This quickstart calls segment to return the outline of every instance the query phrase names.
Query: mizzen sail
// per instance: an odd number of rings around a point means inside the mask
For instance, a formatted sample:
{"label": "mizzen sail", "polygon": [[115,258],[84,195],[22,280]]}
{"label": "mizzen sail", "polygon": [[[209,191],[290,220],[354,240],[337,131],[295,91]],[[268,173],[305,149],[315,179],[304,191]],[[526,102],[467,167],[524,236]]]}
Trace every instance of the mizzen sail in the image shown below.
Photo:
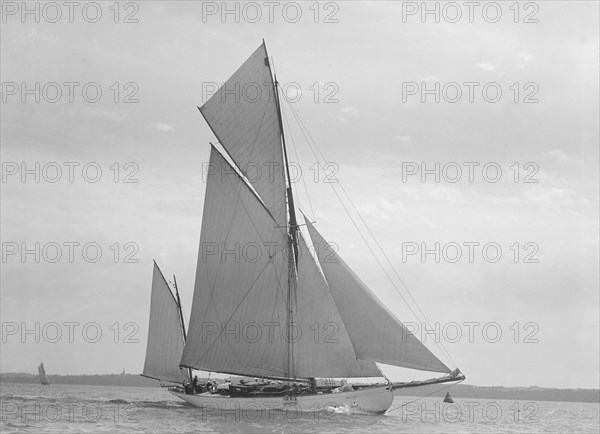
{"label": "mizzen sail", "polygon": [[275,90],[264,42],[246,61],[200,109],[202,114],[221,144],[241,171],[248,179],[264,203],[278,225],[286,225],[286,213],[284,167],[280,128],[275,97]]}
{"label": "mizzen sail", "polygon": [[418,370],[447,373],[451,370],[423,345],[381,302],[347,265],[336,252],[331,249],[323,237],[305,217],[307,227],[314,245],[317,256],[333,298],[349,335],[358,358]]}
{"label": "mizzen sail", "polygon": [[142,375],[162,381],[167,382],[181,383],[185,381],[190,381],[186,372],[178,367],[184,344],[180,315],[178,305],[168,285],[157,264],[154,263],[148,336],[145,364]]}

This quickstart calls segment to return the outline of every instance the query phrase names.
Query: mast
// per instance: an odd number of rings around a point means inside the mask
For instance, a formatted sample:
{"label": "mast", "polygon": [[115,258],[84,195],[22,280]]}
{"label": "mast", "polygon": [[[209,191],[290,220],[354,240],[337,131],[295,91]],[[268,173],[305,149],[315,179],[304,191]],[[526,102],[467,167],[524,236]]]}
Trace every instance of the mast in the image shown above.
{"label": "mast", "polygon": [[280,106],[280,102],[278,92],[278,82],[275,74],[274,76],[274,86],[276,107],[281,134],[285,165],[288,184],[287,189],[288,205],[290,221],[289,222],[289,231],[293,241],[295,267],[298,263],[298,248],[297,229],[298,229],[293,197],[291,181],[287,151]]}
{"label": "mast", "polygon": [[[298,263],[298,228],[294,204],[288,157],[282,118],[278,88],[277,74],[273,74],[273,86],[276,108],[280,130],[284,157],[285,169],[287,177],[287,201],[289,216],[288,258],[288,286],[286,307],[287,349],[286,353],[287,357],[287,367],[286,372],[288,380],[288,386],[291,378],[295,378],[293,370],[294,366],[294,351],[291,324],[293,324],[293,318],[294,304],[292,300],[296,298],[296,275]],[[272,73],[271,63],[267,54],[266,61]],[[266,53],[266,45],[263,39]]]}
{"label": "mast", "polygon": [[[174,287],[176,295],[177,306],[179,311],[179,313],[182,329],[184,340],[184,344],[187,339],[185,324],[183,316],[180,298],[176,281],[176,279],[175,275],[173,275]],[[189,376],[191,382],[192,379],[192,369],[188,367]]]}

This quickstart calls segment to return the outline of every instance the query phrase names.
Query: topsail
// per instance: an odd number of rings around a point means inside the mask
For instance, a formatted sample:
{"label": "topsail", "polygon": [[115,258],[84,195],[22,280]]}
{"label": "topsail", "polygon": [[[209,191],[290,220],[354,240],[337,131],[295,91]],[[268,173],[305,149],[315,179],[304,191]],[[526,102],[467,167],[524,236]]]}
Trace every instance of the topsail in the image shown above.
{"label": "topsail", "polygon": [[275,221],[283,227],[286,223],[286,204],[283,155],[274,86],[266,50],[264,42],[246,61],[200,109],[202,114],[221,144],[241,171],[249,180]]}

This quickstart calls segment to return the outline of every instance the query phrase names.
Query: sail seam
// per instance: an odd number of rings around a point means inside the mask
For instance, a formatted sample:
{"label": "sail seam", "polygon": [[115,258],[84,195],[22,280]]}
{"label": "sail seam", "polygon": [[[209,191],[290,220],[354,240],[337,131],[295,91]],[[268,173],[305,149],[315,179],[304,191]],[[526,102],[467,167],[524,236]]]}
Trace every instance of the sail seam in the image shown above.
{"label": "sail seam", "polygon": [[[254,286],[262,274],[263,274],[270,262],[269,262],[264,265],[264,266],[258,275],[257,275],[252,284],[248,289],[242,298],[242,299],[238,304],[231,314],[229,318],[224,324],[225,326],[229,323],[246,298],[252,290]],[[205,354],[208,352],[217,341],[216,337],[211,344],[209,346],[204,353]]]}

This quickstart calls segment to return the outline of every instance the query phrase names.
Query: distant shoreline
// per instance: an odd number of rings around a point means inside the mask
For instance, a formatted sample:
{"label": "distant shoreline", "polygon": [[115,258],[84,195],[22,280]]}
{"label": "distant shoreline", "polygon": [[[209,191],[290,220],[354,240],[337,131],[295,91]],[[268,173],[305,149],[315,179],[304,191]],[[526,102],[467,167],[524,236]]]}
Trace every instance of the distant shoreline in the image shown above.
{"label": "distant shoreline", "polygon": [[[420,386],[418,395],[424,394],[436,397],[443,397],[448,390],[454,398],[490,399],[507,399],[541,401],[581,402],[594,403],[600,403],[600,389],[564,389],[533,387],[512,387],[478,386],[463,384],[460,384],[440,390],[440,385]],[[48,376],[51,384],[74,385],[118,386],[145,387],[159,387],[158,381],[133,374],[99,374],[95,375],[52,375]],[[0,378],[0,383],[37,384],[39,380],[37,375],[25,373],[1,373]],[[415,388],[396,389],[396,396],[415,396]]]}

